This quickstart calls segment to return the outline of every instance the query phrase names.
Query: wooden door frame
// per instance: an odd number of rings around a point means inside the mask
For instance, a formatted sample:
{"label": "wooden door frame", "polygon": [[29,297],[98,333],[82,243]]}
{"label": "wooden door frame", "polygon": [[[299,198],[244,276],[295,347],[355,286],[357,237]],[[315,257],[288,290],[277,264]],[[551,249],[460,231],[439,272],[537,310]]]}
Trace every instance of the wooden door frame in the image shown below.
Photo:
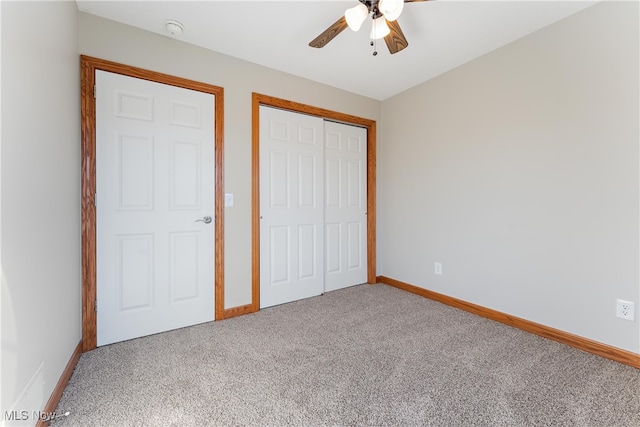
{"label": "wooden door frame", "polygon": [[96,224],[96,208],[95,204],[96,182],[96,113],[94,92],[96,69],[177,87],[189,89],[214,95],[214,109],[215,131],[214,139],[215,167],[215,188],[214,192],[215,214],[214,270],[215,289],[214,293],[215,303],[215,320],[224,319],[224,208],[223,179],[224,93],[223,88],[199,82],[92,57],[81,55],[81,168],[82,268],[82,350],[88,351],[97,347],[97,338],[96,287],[97,283]]}
{"label": "wooden door frame", "polygon": [[260,172],[259,167],[260,129],[260,106],[267,106],[301,113],[348,124],[367,128],[367,280],[369,284],[376,283],[376,121],[299,103],[257,93],[252,93],[252,302],[246,308],[245,312],[256,312],[260,310]]}

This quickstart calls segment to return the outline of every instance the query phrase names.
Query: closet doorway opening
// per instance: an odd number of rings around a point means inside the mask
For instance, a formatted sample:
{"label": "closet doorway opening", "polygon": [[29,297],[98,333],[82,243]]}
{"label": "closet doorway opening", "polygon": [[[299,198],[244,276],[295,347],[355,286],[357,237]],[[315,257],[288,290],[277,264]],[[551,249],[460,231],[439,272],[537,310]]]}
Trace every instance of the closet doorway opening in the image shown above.
{"label": "closet doorway opening", "polygon": [[252,311],[275,305],[321,294],[325,292],[363,283],[375,283],[375,142],[376,130],[374,121],[253,93],[252,301]]}

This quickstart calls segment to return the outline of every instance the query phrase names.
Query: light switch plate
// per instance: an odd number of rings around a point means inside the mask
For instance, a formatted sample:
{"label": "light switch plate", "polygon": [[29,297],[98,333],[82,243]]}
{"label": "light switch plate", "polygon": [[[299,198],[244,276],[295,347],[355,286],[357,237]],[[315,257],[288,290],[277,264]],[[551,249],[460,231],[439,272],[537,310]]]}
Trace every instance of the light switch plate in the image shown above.
{"label": "light switch plate", "polygon": [[232,193],[226,193],[225,196],[225,207],[233,207],[234,205],[234,194]]}

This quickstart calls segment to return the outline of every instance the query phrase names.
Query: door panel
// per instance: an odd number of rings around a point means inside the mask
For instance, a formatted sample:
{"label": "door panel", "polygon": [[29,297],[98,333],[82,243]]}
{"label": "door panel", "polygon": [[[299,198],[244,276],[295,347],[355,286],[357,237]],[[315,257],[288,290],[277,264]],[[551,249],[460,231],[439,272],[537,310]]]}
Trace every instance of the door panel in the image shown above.
{"label": "door panel", "polygon": [[366,196],[367,192],[366,171],[366,129],[338,123],[326,121],[325,126],[325,228],[326,250],[325,291],[329,291],[367,282],[366,247]]}
{"label": "door panel", "polygon": [[323,120],[314,117],[261,106],[260,111],[260,248],[260,304],[262,308],[321,294],[323,290],[323,266],[324,242],[320,232],[323,222],[323,136]]}
{"label": "door panel", "polygon": [[318,272],[318,257],[316,251],[317,242],[318,238],[317,233],[317,224],[302,224],[298,226],[299,248],[298,267],[299,279],[306,279],[315,277]]}
{"label": "door panel", "polygon": [[201,148],[199,143],[183,141],[171,141],[171,160],[169,173],[170,207],[173,210],[188,209],[199,209],[202,202],[201,198],[202,192]]}
{"label": "door panel", "polygon": [[119,135],[118,169],[117,173],[119,188],[119,196],[117,200],[120,209],[127,210],[151,210],[154,190],[153,171],[154,164],[153,149],[153,138],[149,135]]}
{"label": "door panel", "polygon": [[363,236],[361,231],[362,223],[360,222],[351,222],[347,224],[347,269],[352,270],[357,269],[362,267],[362,255],[363,249],[361,244]]}
{"label": "door panel", "polygon": [[153,299],[153,288],[152,284],[153,272],[153,235],[147,234],[141,234],[137,235],[119,235],[116,237],[118,245],[117,249],[119,253],[118,262],[118,281],[120,298],[118,310],[121,311],[151,307]]}
{"label": "door panel", "polygon": [[212,95],[101,71],[96,71],[96,149],[97,311],[97,342],[102,345],[213,320],[214,298],[213,260],[214,238],[213,223],[195,222],[205,216],[213,216],[214,208],[214,99]]}

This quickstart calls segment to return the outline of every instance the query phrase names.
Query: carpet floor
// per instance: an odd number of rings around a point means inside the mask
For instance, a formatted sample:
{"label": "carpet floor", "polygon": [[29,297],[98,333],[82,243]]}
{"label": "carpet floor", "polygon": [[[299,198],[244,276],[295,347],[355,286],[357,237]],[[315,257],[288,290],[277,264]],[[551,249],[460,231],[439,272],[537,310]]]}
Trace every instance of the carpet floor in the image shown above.
{"label": "carpet floor", "polygon": [[82,355],[56,411],[70,411],[70,416],[52,421],[51,426],[486,426],[640,426],[640,370],[626,366],[385,285],[361,285],[227,320],[209,323],[101,347]]}

